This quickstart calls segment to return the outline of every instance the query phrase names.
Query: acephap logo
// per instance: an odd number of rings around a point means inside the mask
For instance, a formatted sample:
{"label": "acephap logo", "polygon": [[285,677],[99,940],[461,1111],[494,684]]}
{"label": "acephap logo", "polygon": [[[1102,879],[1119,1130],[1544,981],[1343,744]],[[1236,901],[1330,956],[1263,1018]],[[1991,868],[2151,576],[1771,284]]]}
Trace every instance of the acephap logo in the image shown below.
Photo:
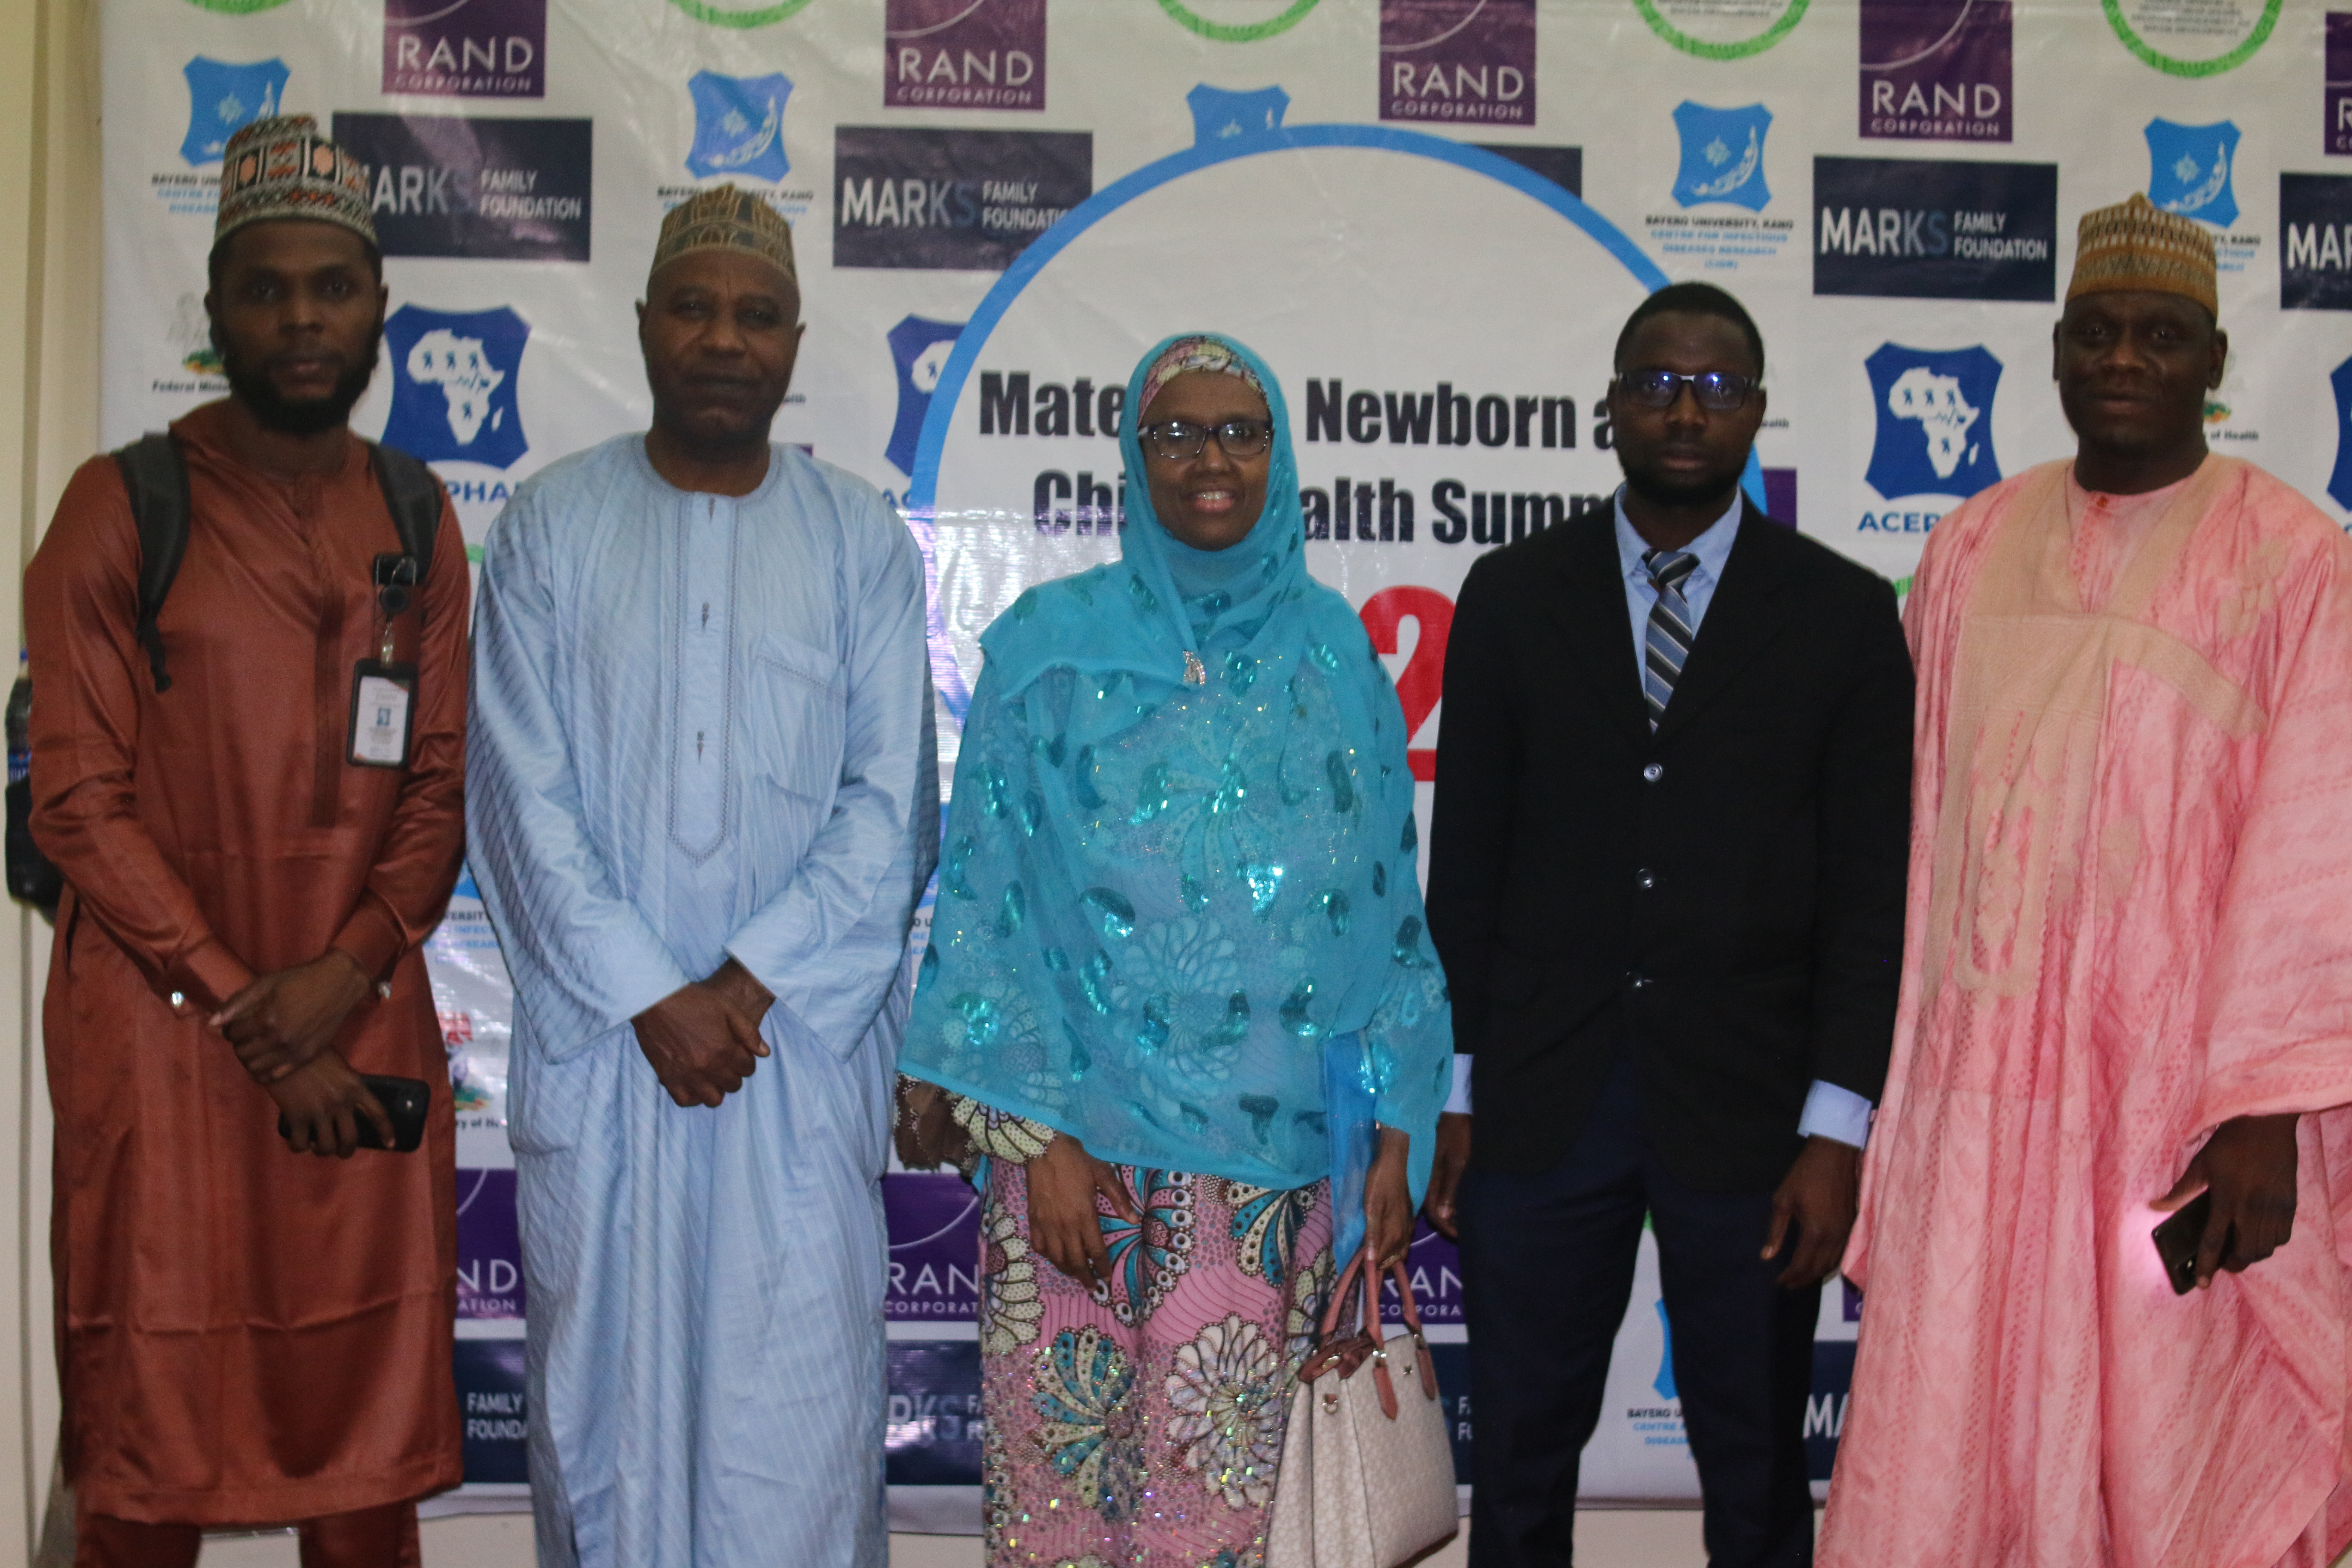
{"label": "acephap logo", "polygon": [[386,319],[384,334],[394,381],[392,405],[383,437],[384,442],[425,462],[463,461],[504,469],[530,449],[519,413],[518,387],[530,326],[509,307],[472,312],[447,312],[406,303]]}
{"label": "acephap logo", "polygon": [[2050,301],[2055,293],[2057,167],[2053,164],[1819,157],[1814,160],[1814,294]]}
{"label": "acephap logo", "polygon": [[[1925,350],[1885,342],[1864,362],[1874,410],[1875,437],[1864,480],[1889,502],[1921,497],[1965,499],[2002,478],[1991,438],[1993,407],[2003,366],[1980,344],[1955,350]],[[1941,515],[1941,510],[1898,507],[1877,514],[1865,511],[1858,527],[1863,531],[1926,532]]]}
{"label": "acephap logo", "polygon": [[834,266],[1002,271],[1038,235],[1091,194],[1092,137],[1087,132],[976,132],[842,126],[835,132]]}

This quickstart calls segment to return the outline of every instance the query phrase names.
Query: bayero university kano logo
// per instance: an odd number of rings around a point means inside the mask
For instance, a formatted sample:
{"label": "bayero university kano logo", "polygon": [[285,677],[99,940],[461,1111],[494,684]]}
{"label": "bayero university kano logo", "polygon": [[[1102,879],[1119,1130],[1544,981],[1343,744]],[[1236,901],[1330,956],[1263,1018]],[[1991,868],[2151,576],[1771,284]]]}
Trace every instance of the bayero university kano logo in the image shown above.
{"label": "bayero university kano logo", "polygon": [[530,327],[507,307],[475,312],[446,312],[406,303],[385,321],[384,337],[394,374],[393,398],[383,441],[425,462],[464,461],[502,469],[509,468],[529,449],[517,402],[519,374]]}
{"label": "bayero university kano logo", "polygon": [[190,119],[180,153],[191,167],[221,161],[227,139],[255,120],[278,114],[289,75],[289,68],[278,58],[247,64],[226,63],[200,56],[191,58],[183,68],[190,94]]}
{"label": "bayero university kano logo", "polygon": [[[1864,361],[1875,413],[1875,438],[1864,479],[1887,501],[1918,496],[1966,498],[2001,479],[1992,443],[1992,411],[2002,366],[1982,345],[1950,351],[1919,350],[1887,342]],[[1941,513],[1889,511],[1876,518],[1865,511],[1860,528],[1874,531],[1927,532]]]}
{"label": "bayero university kano logo", "polygon": [[2149,200],[2160,208],[2226,229],[2233,224],[2239,213],[2231,182],[2241,132],[2231,121],[2189,127],[2157,118],[2145,130],[2151,163],[2148,188]]}
{"label": "bayero university kano logo", "polygon": [[782,134],[782,118],[793,84],[782,74],[738,79],[705,69],[689,79],[688,87],[696,116],[694,142],[685,164],[696,177],[730,176],[780,183],[791,169]]}
{"label": "bayero university kano logo", "polygon": [[1764,142],[1773,116],[1761,103],[1737,109],[1714,109],[1686,100],[1672,112],[1680,136],[1681,163],[1673,190],[1674,198],[1684,207],[1720,202],[1760,211],[1771,199],[1763,167]]}

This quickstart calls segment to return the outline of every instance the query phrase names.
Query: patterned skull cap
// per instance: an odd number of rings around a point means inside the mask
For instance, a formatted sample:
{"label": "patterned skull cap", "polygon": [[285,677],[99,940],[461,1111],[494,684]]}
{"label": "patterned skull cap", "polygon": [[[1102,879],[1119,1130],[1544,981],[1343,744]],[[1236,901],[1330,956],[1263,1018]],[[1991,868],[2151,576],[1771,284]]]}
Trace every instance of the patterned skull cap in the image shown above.
{"label": "patterned skull cap", "polygon": [[791,227],[782,214],[758,195],[729,184],[700,191],[671,210],[665,216],[648,274],[649,278],[670,262],[691,252],[715,248],[734,249],[755,255],[780,268],[798,287]]}
{"label": "patterned skull cap", "polygon": [[1251,368],[1224,341],[1208,333],[1183,337],[1171,343],[1148,371],[1141,385],[1140,412],[1147,413],[1160,389],[1178,376],[1196,371],[1226,374],[1240,379],[1265,396],[1265,389]]}
{"label": "patterned skull cap", "polygon": [[2076,260],[2065,300],[2095,292],[2140,290],[2171,293],[2189,298],[2218,316],[2216,246],[2210,234],[2199,223],[2156,207],[2144,194],[2136,193],[2124,203],[2086,213],[2079,222]]}
{"label": "patterned skull cap", "polygon": [[364,164],[320,132],[310,115],[289,115],[258,119],[236,132],[225,146],[215,239],[215,246],[236,230],[257,222],[283,219],[320,221],[343,226],[374,247],[378,242],[372,222],[369,171]]}

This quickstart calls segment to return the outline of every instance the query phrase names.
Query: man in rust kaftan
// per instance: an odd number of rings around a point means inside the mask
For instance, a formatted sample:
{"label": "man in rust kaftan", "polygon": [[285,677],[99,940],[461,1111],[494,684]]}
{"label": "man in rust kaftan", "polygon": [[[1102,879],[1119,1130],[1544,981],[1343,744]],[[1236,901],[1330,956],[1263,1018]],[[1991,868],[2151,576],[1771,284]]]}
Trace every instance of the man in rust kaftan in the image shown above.
{"label": "man in rust kaftan", "polygon": [[[326,221],[258,222],[215,260],[220,305],[215,324],[237,395],[198,408],[171,426],[188,469],[191,511],[185,555],[159,617],[170,685],[161,692],[134,629],[141,547],[122,478],[103,457],[77,472],[26,576],[36,837],[66,876],[45,1005],[47,1064],[57,1124],[52,1244],[68,1479],[79,1506],[79,1564],[190,1563],[203,1525],[303,1522],[305,1564],[415,1562],[414,1500],[461,1479],[459,1431],[451,1370],[455,1256],[453,1105],[420,944],[437,921],[461,866],[467,613],[467,552],[445,497],[426,581],[389,617],[373,578],[375,557],[402,548],[367,447],[342,423],[374,360],[373,253]],[[423,1149],[321,1160],[289,1148],[278,1117],[344,1119],[318,1142],[348,1139],[354,1072],[422,1079],[433,1087]],[[404,768],[350,762],[354,666],[382,655],[388,627],[394,661],[416,667],[412,737]]]}

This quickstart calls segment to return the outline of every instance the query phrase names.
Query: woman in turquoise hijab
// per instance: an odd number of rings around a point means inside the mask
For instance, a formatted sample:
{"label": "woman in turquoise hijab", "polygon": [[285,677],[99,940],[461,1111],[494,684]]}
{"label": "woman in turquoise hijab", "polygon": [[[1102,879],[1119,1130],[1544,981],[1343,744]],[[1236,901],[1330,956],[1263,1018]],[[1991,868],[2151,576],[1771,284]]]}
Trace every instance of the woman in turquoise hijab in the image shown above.
{"label": "woman in turquoise hijab", "polygon": [[962,736],[932,928],[901,1062],[908,1163],[954,1157],[982,1186],[983,1494],[991,1563],[1234,1563],[1263,1542],[1291,1388],[1333,1277],[1360,1242],[1376,1263],[1403,1257],[1452,1070],[1450,1019],[1441,968],[1424,936],[1406,732],[1397,695],[1348,602],[1307,574],[1297,468],[1280,385],[1254,353],[1224,337],[1188,333],[1155,347],[1128,384],[1124,558],[1026,591],[982,638],[986,659]]}

